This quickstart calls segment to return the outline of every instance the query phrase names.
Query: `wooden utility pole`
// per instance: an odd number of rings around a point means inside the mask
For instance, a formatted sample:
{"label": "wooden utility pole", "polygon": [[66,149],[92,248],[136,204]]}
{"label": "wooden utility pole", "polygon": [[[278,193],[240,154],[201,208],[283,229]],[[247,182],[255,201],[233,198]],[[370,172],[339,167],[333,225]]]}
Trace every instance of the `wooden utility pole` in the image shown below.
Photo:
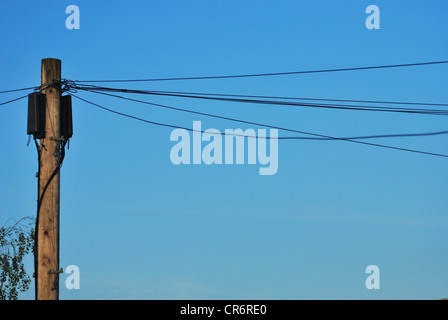
{"label": "wooden utility pole", "polygon": [[48,58],[42,59],[41,70],[41,75],[42,93],[46,96],[45,119],[45,138],[40,140],[39,187],[39,191],[40,207],[38,215],[37,240],[37,274],[35,274],[36,286],[36,300],[58,300],[59,296],[59,223],[60,197],[60,177],[59,173],[60,157],[60,105],[61,93],[59,83],[53,83],[61,79],[61,60]]}

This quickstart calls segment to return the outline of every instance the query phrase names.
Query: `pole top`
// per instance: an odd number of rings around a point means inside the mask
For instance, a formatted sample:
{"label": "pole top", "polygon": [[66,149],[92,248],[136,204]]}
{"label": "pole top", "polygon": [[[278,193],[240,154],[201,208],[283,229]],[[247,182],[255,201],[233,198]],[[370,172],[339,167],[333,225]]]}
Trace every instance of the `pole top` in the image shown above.
{"label": "pole top", "polygon": [[42,67],[53,68],[60,69],[61,67],[61,61],[60,59],[50,58],[45,58],[41,60],[41,63]]}
{"label": "pole top", "polygon": [[44,58],[43,57],[42,62],[47,61],[52,61],[53,60],[54,61],[55,60],[60,62],[62,60],[55,58]]}

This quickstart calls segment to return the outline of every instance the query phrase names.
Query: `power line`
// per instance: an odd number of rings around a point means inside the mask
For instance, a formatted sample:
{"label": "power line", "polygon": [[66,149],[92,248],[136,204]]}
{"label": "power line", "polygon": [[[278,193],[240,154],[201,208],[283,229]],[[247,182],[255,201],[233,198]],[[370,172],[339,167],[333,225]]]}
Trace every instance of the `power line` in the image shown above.
{"label": "power line", "polygon": [[[105,95],[130,101],[168,109],[190,113],[232,121],[247,124],[247,121],[217,115],[213,114],[196,111],[165,105],[150,102],[131,98],[124,97],[119,95],[93,91],[88,91],[93,93]],[[436,132],[422,133],[400,134],[372,135],[368,136],[360,136],[354,137],[340,138],[338,139],[358,140],[380,138],[408,137],[427,136],[440,135],[448,133],[448,131],[440,131]],[[316,140],[334,140],[334,138],[327,138],[305,137],[283,137],[280,139],[293,139]],[[282,128],[283,130],[292,132],[296,132],[295,130],[291,129]],[[280,129],[279,127],[270,126],[274,128]],[[255,123],[248,123],[251,124],[259,125]]]}
{"label": "power line", "polygon": [[[348,138],[338,138],[326,135],[312,133],[303,131],[295,130],[264,124],[249,121],[241,120],[218,116],[215,116],[223,119],[235,121],[247,124],[257,125],[258,126],[281,130],[285,131],[289,131],[306,135],[310,135],[315,137],[326,138],[332,140],[339,140],[372,146],[416,153],[435,156],[444,157],[448,157],[448,155],[429,152],[417,150],[398,147],[366,142],[347,139]],[[124,113],[113,110],[79,97],[73,94],[71,94],[75,97],[85,102],[109,112],[133,119],[141,121],[147,123],[171,128],[175,128],[184,129],[188,131],[197,131],[190,128],[176,126],[174,125],[155,122],[151,121]],[[290,139],[294,139],[294,137],[278,137],[278,139],[286,138]],[[228,135],[225,133],[218,133],[221,135]],[[204,133],[203,131],[200,132]]]}
{"label": "power line", "polygon": [[[77,96],[73,94],[70,94],[73,96],[78,99],[97,107],[106,111],[119,115],[150,124],[165,127],[176,129],[182,129],[193,132],[197,132],[204,133],[204,131],[200,131],[185,127],[182,127],[168,124],[156,122],[148,120],[138,117],[130,115],[125,113],[119,112],[92,102]],[[250,136],[237,134],[230,134],[233,136],[241,136],[255,138]],[[209,133],[212,134],[214,133]],[[223,135],[225,134],[220,134]]]}
{"label": "power line", "polygon": [[368,111],[387,112],[420,114],[431,115],[448,115],[448,110],[438,109],[423,109],[413,108],[391,107],[367,106],[362,106],[346,104],[337,104],[331,103],[324,104],[308,103],[273,100],[247,99],[210,96],[187,95],[183,94],[177,94],[163,93],[146,90],[125,89],[113,88],[90,86],[86,87],[82,86],[77,86],[76,89],[88,91],[104,91],[130,93],[166,96],[172,97],[200,99],[242,103],[260,104],[304,107],[336,109],[347,110]]}
{"label": "power line", "polygon": [[[354,140],[377,139],[380,138],[391,138],[412,137],[419,137],[430,136],[443,135],[448,134],[448,131],[439,131],[435,132],[418,133],[400,134],[390,134],[376,135],[362,136],[346,137],[343,139]],[[326,138],[304,137],[292,137],[294,138],[287,137],[282,138],[285,139],[291,139],[312,140],[333,140],[335,139]]]}
{"label": "power line", "polygon": [[375,66],[354,67],[348,68],[328,69],[318,70],[296,71],[285,72],[267,73],[248,74],[232,75],[211,76],[189,77],[158,78],[142,79],[132,79],[110,80],[77,80],[76,82],[90,83],[99,82],[138,82],[161,81],[197,80],[223,79],[236,78],[262,77],[269,76],[275,76],[296,75],[301,74],[324,73],[334,72],[357,71],[361,70],[384,69],[392,68],[409,67],[444,64],[448,63],[448,61],[435,61],[431,62],[412,63],[404,64],[385,65]]}
{"label": "power line", "polygon": [[27,95],[23,96],[22,96],[8,101],[0,103],[0,105],[5,105],[9,103],[11,103],[15,101],[23,99],[29,96]]}
{"label": "power line", "polygon": [[165,127],[172,128],[176,129],[177,128],[188,130],[193,130],[191,129],[168,124],[160,123],[148,120],[138,117],[134,116],[124,113],[116,111],[87,100],[76,95],[72,93],[71,95],[78,99],[97,107],[109,112],[126,117],[137,120],[147,123]]}
{"label": "power line", "polygon": [[[196,114],[204,116],[212,117],[231,121],[243,123],[247,124],[246,121],[221,116],[207,113],[190,110],[176,107],[159,104],[141,100],[129,98],[117,95],[94,91],[90,91],[90,92],[104,95],[119,98],[130,101],[146,104],[158,107],[170,109],[184,112]],[[336,138],[337,139],[359,140],[381,138],[413,137],[430,136],[448,134],[448,131],[438,131],[436,132],[419,133],[401,134],[386,134],[380,135],[358,136],[352,137]],[[307,137],[279,137],[279,139],[316,140],[335,140],[335,138],[325,138]],[[296,132],[295,130],[291,129],[281,128],[286,131]],[[271,126],[274,128],[281,129],[278,127]]]}
{"label": "power line", "polygon": [[274,99],[294,100],[313,101],[345,102],[352,103],[358,103],[381,104],[387,104],[394,105],[392,104],[403,105],[408,105],[431,106],[437,106],[448,107],[448,103],[440,103],[418,102],[387,101],[371,100],[360,100],[346,99],[320,98],[298,97],[273,96],[259,95],[251,95],[233,94],[211,93],[182,92],[174,91],[151,91],[149,92],[168,94],[192,95],[203,96],[213,96],[232,97],[251,98]]}
{"label": "power line", "polygon": [[0,94],[5,93],[15,92],[19,91],[23,91],[27,90],[36,89],[40,87],[29,87],[27,88],[15,89],[3,91],[0,91]]}

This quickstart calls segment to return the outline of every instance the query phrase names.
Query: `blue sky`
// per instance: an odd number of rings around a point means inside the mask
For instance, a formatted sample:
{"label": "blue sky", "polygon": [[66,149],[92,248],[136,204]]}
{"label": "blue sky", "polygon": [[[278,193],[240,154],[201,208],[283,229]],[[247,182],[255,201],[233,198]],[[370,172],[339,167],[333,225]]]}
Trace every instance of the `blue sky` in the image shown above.
{"label": "blue sky", "polygon": [[[448,296],[447,159],[366,146],[340,141],[279,141],[278,172],[271,176],[258,175],[259,165],[173,165],[170,160],[171,130],[112,115],[73,98],[74,133],[61,173],[61,266],[78,265],[81,273],[81,290],[67,290],[63,285],[67,275],[61,275],[60,299],[436,299]],[[62,59],[62,77],[73,80],[158,78],[296,71],[448,60],[446,1],[362,1],[287,1],[47,1],[45,6],[33,0],[0,3],[1,63],[0,91],[40,85],[40,59],[48,57]],[[159,90],[324,98],[447,103],[448,65],[260,78],[112,84],[118,87]],[[440,131],[447,129],[445,117],[239,104],[161,97],[131,96],[138,99],[321,134],[339,136]],[[0,162],[0,223],[35,214],[37,157],[34,145],[26,146],[26,99],[0,107],[0,132],[4,138]],[[79,91],[79,96],[113,109],[158,122],[190,128],[194,120],[201,120],[203,129],[259,128],[134,103]],[[448,153],[445,136],[377,140],[372,142],[439,153]],[[373,264],[380,268],[381,289],[367,291],[365,268]],[[380,30],[367,30],[365,8],[372,3],[380,7]],[[73,3],[80,8],[80,30],[67,30],[65,8]],[[20,93],[2,94],[0,102],[18,97]],[[33,287],[21,298],[34,299]],[[32,258],[27,261],[29,274],[33,272]]]}

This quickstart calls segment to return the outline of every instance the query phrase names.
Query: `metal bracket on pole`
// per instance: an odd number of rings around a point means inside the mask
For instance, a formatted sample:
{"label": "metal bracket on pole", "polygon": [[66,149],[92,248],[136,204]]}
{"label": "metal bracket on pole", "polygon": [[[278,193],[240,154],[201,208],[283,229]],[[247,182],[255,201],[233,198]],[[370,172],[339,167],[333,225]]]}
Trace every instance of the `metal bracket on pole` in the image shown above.
{"label": "metal bracket on pole", "polygon": [[[63,268],[58,269],[60,270],[50,270],[49,269],[48,274],[53,274],[58,275],[62,273],[63,273]],[[51,290],[57,290],[58,288],[58,277],[55,277],[54,280]]]}
{"label": "metal bracket on pole", "polygon": [[63,268],[58,269],[60,270],[50,270],[49,269],[48,274],[58,274],[63,273]]}
{"label": "metal bracket on pole", "polygon": [[52,137],[49,138],[50,140],[55,141],[64,142],[65,140],[63,136],[62,137],[58,137],[58,138],[52,136]]}
{"label": "metal bracket on pole", "polygon": [[54,157],[58,157],[60,156],[60,152],[61,142],[62,144],[65,140],[63,136],[59,137],[55,137],[51,136],[49,139],[49,140],[59,142],[59,145],[56,145],[56,149],[54,153],[53,154]]}

